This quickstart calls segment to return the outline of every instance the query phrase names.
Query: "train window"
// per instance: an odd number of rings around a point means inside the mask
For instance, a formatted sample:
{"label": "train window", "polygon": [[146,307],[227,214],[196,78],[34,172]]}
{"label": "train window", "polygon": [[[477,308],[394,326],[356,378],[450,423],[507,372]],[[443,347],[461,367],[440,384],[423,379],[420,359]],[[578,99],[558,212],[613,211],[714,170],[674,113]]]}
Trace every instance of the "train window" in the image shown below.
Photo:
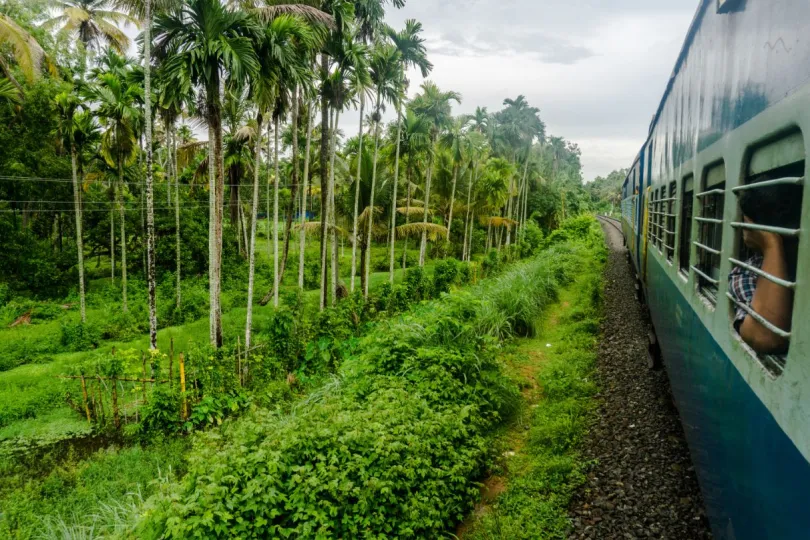
{"label": "train window", "polygon": [[659,189],[658,199],[657,218],[658,227],[657,228],[657,244],[659,253],[663,253],[664,245],[665,219],[666,201],[666,186],[661,186]]}
{"label": "train window", "polygon": [[752,154],[745,183],[731,190],[738,196],[740,220],[731,224],[737,232],[737,253],[729,259],[732,266],[727,295],[731,301],[731,315],[735,330],[767,370],[776,377],[783,371],[791,340],[793,297],[796,285],[805,168],[803,139],[800,132],[760,148]]}
{"label": "train window", "polygon": [[679,265],[681,272],[688,274],[691,261],[691,254],[693,206],[694,184],[694,176],[690,175],[683,182],[681,206],[681,224],[679,248]]}
{"label": "train window", "polygon": [[657,239],[656,232],[656,222],[657,218],[656,209],[657,190],[655,190],[650,192],[650,198],[648,204],[648,211],[649,215],[648,222],[648,245],[655,245]]}
{"label": "train window", "polygon": [[721,163],[707,169],[704,174],[701,186],[702,190],[697,196],[699,208],[699,216],[694,219],[698,225],[698,239],[694,244],[697,249],[697,264],[691,267],[697,276],[697,287],[702,296],[712,304],[716,304],[720,277],[720,268],[722,244],[726,176],[725,175],[725,164]]}
{"label": "train window", "polygon": [[677,197],[677,182],[674,181],[669,184],[669,191],[666,204],[664,205],[666,209],[666,227],[664,239],[665,239],[665,247],[667,259],[670,263],[674,260],[676,235],[676,215],[675,213]]}

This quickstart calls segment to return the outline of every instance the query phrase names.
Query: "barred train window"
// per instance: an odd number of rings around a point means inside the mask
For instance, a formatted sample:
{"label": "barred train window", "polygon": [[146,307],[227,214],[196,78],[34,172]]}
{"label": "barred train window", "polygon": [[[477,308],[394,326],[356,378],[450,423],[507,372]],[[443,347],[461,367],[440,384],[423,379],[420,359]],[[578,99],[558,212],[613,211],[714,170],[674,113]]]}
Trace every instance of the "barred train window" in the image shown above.
{"label": "barred train window", "polygon": [[722,163],[706,170],[702,182],[702,191],[697,195],[699,216],[695,218],[698,229],[698,238],[695,244],[697,251],[697,264],[691,268],[697,276],[697,285],[699,293],[710,302],[716,305],[719,284],[723,229],[723,214],[724,210],[726,177],[725,172],[725,165]]}
{"label": "barred train window", "polygon": [[735,256],[728,258],[732,266],[727,295],[731,301],[731,315],[735,330],[765,368],[774,376],[782,374],[791,342],[793,296],[797,286],[796,282],[805,168],[804,141],[801,133],[797,132],[758,149],[751,156],[745,183],[732,190],[738,199],[740,220],[731,224],[736,232],[737,247]]}
{"label": "barred train window", "polygon": [[665,247],[668,261],[673,262],[675,251],[676,230],[676,214],[675,214],[677,195],[677,182],[674,181],[669,184],[669,191],[666,206],[666,220],[665,243]]}
{"label": "barred train window", "polygon": [[659,189],[657,215],[658,220],[657,235],[657,245],[660,253],[664,248],[664,224],[665,226],[664,216],[666,192],[666,187],[662,185]]}
{"label": "barred train window", "polygon": [[681,206],[681,224],[679,250],[679,267],[682,272],[688,275],[691,259],[692,226],[693,210],[694,182],[694,176],[690,175],[683,182]]}

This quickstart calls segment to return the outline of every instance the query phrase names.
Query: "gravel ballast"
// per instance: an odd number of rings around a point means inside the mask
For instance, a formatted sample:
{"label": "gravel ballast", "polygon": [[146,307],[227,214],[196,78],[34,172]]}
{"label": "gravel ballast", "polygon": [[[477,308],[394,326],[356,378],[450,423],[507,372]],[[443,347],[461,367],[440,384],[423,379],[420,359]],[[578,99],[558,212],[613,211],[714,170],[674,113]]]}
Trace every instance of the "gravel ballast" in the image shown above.
{"label": "gravel ballast", "polygon": [[605,317],[597,364],[597,374],[600,387],[598,412],[583,447],[583,459],[595,461],[588,471],[587,480],[572,503],[571,516],[573,523],[572,539],[625,539],[648,538],[682,540],[712,538],[701,495],[665,370],[651,371],[647,367],[648,320],[634,296],[634,279],[620,233],[613,225],[602,221],[610,252],[605,271]]}

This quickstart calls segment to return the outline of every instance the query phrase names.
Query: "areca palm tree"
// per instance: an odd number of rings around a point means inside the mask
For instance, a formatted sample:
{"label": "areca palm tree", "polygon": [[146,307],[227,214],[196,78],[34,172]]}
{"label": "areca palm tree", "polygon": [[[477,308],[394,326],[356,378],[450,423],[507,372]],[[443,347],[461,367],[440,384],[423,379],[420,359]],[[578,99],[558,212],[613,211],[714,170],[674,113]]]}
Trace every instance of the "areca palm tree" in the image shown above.
{"label": "areca palm tree", "polygon": [[261,135],[264,118],[274,104],[275,136],[275,168],[274,243],[275,247],[273,296],[274,306],[278,307],[278,292],[281,280],[278,262],[278,189],[279,177],[278,154],[280,103],[286,101],[284,94],[291,91],[297,95],[299,85],[311,85],[308,59],[312,50],[318,46],[320,34],[299,17],[281,15],[268,22],[257,37],[255,46],[261,67],[250,81],[250,93],[257,108],[253,190],[249,255],[249,275],[245,342],[246,349],[250,349],[251,335],[254,278],[255,272],[256,235],[259,194],[259,174],[261,163]]}
{"label": "areca palm tree", "polygon": [[[372,167],[372,183],[370,197],[370,207],[374,207],[378,159],[379,155],[380,124],[384,102],[398,103],[405,86],[404,74],[402,68],[400,52],[395,46],[387,43],[377,45],[372,51],[370,65],[372,78],[375,90],[375,109],[373,114],[374,126],[374,157]],[[373,213],[371,213],[366,225],[367,243],[370,247],[373,227]],[[370,260],[367,260],[365,265],[366,271],[363,294],[368,296],[368,289],[370,266]],[[365,256],[370,259],[370,249]]]}
{"label": "areca palm tree", "polygon": [[101,143],[101,155],[110,167],[115,167],[118,174],[118,185],[115,191],[120,218],[121,248],[122,307],[124,312],[128,311],[127,298],[127,278],[126,211],[123,203],[124,181],[124,168],[136,161],[138,145],[138,132],[141,127],[142,118],[140,108],[143,98],[142,89],[134,81],[129,73],[106,72],[99,75],[97,83],[88,89],[88,96],[96,105],[96,113],[104,125],[104,131]]}
{"label": "areca palm tree", "polygon": [[125,53],[130,45],[130,40],[119,26],[125,24],[139,25],[139,21],[124,11],[115,10],[115,2],[107,0],[57,0],[55,4],[58,13],[44,22],[43,27],[49,29],[53,28],[65,35],[76,36],[85,48],[92,48],[111,47],[121,54]]}
{"label": "areca palm tree", "polygon": [[431,131],[424,199],[425,203],[423,225],[425,229],[422,234],[420,249],[420,266],[424,266],[426,254],[431,181],[433,172],[434,148],[442,129],[446,128],[452,121],[452,102],[461,103],[461,95],[453,91],[442,91],[434,82],[427,81],[422,84],[422,93],[413,100],[411,106],[416,114],[424,117],[429,124]]}
{"label": "areca palm tree", "polygon": [[71,165],[74,202],[74,209],[76,229],[76,240],[78,256],[79,289],[80,301],[80,313],[82,323],[86,323],[85,292],[83,250],[81,194],[78,180],[79,160],[79,150],[76,139],[77,126],[76,121],[76,114],[81,104],[79,97],[73,92],[65,92],[56,96],[55,103],[58,114],[58,130],[63,142],[69,149],[71,157]]}
{"label": "areca palm tree", "polygon": [[[414,171],[418,166],[419,156],[427,151],[430,145],[430,126],[426,119],[416,114],[408,107],[401,122],[397,124],[396,131],[399,135],[399,144],[401,152],[407,159],[405,176],[407,193],[403,212],[397,211],[405,214],[406,225],[410,224],[410,216],[419,209],[411,206],[413,201],[412,195],[414,187],[413,178]],[[403,251],[402,266],[405,270],[407,260],[408,237],[406,235]],[[395,199],[397,205],[402,206],[402,202]]]}
{"label": "areca palm tree", "polygon": [[201,88],[205,99],[205,119],[213,138],[211,142],[213,159],[209,161],[211,192],[209,240],[209,285],[210,307],[209,328],[211,344],[217,347],[222,346],[221,296],[222,206],[224,199],[224,179],[221,86],[225,78],[235,81],[241,81],[258,72],[260,65],[252,42],[258,30],[255,21],[245,12],[228,8],[219,0],[187,0],[180,9],[158,17],[155,24],[155,55],[164,62],[163,68],[189,90],[195,87]]}
{"label": "areca palm tree", "polygon": [[447,239],[451,242],[451,233],[456,190],[459,172],[462,164],[466,157],[466,151],[469,147],[466,130],[467,120],[463,117],[456,118],[450,127],[442,137],[440,143],[451,155],[453,169],[452,186],[449,208],[449,214],[447,224]]}
{"label": "areca palm tree", "polygon": [[[386,33],[400,53],[402,72],[411,67],[419,68],[423,77],[427,77],[434,67],[427,59],[427,50],[424,44],[424,40],[421,36],[422,24],[410,18],[402,31],[396,32],[389,28]],[[394,179],[392,203],[389,256],[389,281],[393,286],[394,278],[395,244],[396,210],[398,191],[399,168],[402,121],[402,100],[401,96],[395,103],[397,114],[397,129],[394,174]],[[402,75],[402,93],[406,94],[409,81]]]}

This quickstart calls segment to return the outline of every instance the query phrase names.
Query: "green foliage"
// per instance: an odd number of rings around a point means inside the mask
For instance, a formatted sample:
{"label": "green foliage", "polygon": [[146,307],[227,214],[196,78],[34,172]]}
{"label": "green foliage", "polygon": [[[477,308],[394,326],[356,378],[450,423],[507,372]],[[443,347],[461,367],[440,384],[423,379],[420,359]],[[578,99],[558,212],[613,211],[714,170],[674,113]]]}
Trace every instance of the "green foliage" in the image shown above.
{"label": "green foliage", "polygon": [[444,259],[436,263],[434,267],[433,286],[433,290],[434,294],[438,295],[449,292],[451,287],[459,282],[461,277],[461,263],[455,259]]}
{"label": "green foliage", "polygon": [[207,395],[198,403],[194,406],[184,427],[188,431],[193,431],[215,426],[219,426],[228,417],[237,414],[248,407],[251,400],[242,392],[220,395]]}
{"label": "green foliage", "polygon": [[79,322],[74,324],[64,322],[61,326],[61,344],[64,349],[72,352],[81,351],[97,348],[101,340],[101,333],[95,325],[88,323],[84,323]]}
{"label": "green foliage", "polygon": [[422,301],[430,298],[432,293],[432,284],[423,267],[418,267],[407,268],[404,279],[404,283],[408,290],[409,297],[416,302]]}
{"label": "green foliage", "polygon": [[[492,461],[486,438],[493,428],[516,412],[520,400],[517,388],[505,377],[496,354],[499,342],[528,328],[556,296],[556,287],[573,279],[577,261],[587,260],[593,253],[580,241],[560,247],[508,270],[495,280],[483,283],[471,291],[450,292],[439,301],[423,303],[400,317],[382,320],[355,345],[339,366],[339,383],[328,386],[299,406],[291,416],[256,412],[226,428],[226,436],[207,437],[190,460],[190,475],[150,503],[146,519],[140,523],[137,536],[182,538],[192,534],[224,537],[432,537],[442,534],[449,524],[462,518],[478,497],[477,481]],[[354,333],[365,307],[348,300],[346,311],[327,310],[315,325],[319,338],[311,346],[326,362],[334,361],[331,339]],[[567,426],[579,426],[579,415],[571,414],[532,436],[536,441],[552,441],[555,448],[569,448],[577,440],[568,436]],[[424,272],[417,268],[406,277],[405,284],[389,290],[388,306],[407,290],[424,299],[428,292]],[[588,391],[571,381],[582,373],[573,368],[548,384],[552,392],[565,393]],[[448,283],[460,274],[456,262],[440,266],[438,283]],[[573,464],[560,463],[552,473],[561,474]],[[342,317],[354,313],[353,325]],[[579,362],[573,355],[564,361]]]}
{"label": "green foliage", "polygon": [[181,423],[180,413],[181,407],[181,396],[175,388],[168,385],[157,385],[146,404],[140,409],[141,419],[138,430],[142,436],[151,437],[160,433],[171,434],[175,433],[180,429]]}

